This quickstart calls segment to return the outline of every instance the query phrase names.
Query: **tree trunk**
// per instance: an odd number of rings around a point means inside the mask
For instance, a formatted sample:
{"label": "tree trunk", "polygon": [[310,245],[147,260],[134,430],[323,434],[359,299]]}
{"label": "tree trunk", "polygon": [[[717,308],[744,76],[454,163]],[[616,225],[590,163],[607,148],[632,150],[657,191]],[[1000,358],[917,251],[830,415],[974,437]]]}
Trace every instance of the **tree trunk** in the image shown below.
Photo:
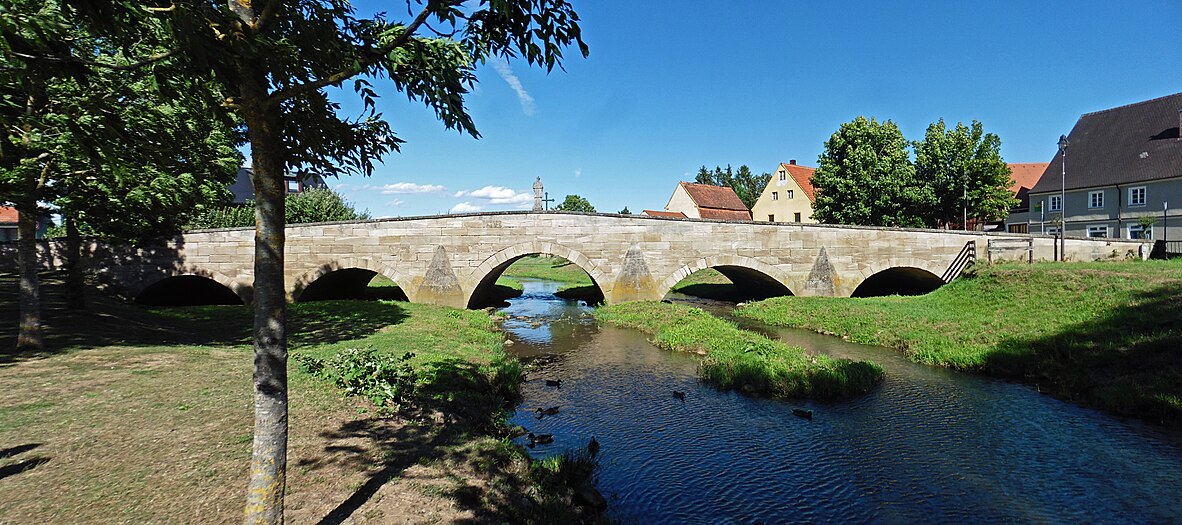
{"label": "tree trunk", "polygon": [[[287,384],[286,298],[284,284],[284,258],[285,228],[283,175],[285,168],[285,157],[277,108],[256,104],[243,110],[243,116],[248,128],[253,165],[252,181],[255,189],[256,223],[254,272],[254,337],[255,433],[245,516],[245,523],[279,524],[283,522],[288,421]],[[244,100],[261,101],[265,92],[265,82],[260,78],[257,82],[243,86]]]}
{"label": "tree trunk", "polygon": [[41,315],[36,236],[38,221],[36,192],[31,192],[16,205],[19,214],[18,225],[18,257],[20,280],[19,290],[20,296],[19,300],[20,320],[16,347],[18,351],[39,351],[44,349],[44,345]]}
{"label": "tree trunk", "polygon": [[79,310],[85,308],[85,299],[84,278],[80,262],[81,256],[81,236],[76,221],[72,215],[67,213],[64,218],[66,233],[66,243],[65,264],[67,273],[66,280],[66,302],[69,309]]}

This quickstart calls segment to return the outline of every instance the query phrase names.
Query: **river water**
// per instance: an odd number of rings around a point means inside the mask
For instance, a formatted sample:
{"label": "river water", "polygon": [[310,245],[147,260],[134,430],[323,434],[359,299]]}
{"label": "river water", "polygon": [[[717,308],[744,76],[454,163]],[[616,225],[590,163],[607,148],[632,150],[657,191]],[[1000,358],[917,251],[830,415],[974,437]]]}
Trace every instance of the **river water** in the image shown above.
{"label": "river water", "polygon": [[[531,366],[528,382],[522,386],[524,401],[511,420],[535,433],[554,434],[555,442],[530,449],[537,458],[584,446],[593,435],[601,445],[597,486],[609,500],[609,517],[620,523],[719,523],[882,522],[1182,523],[1182,439],[1140,422],[1122,420],[1050,398],[1022,385],[914,364],[892,350],[858,345],[805,331],[751,326],[811,352],[877,362],[886,372],[882,386],[871,394],[841,403],[767,400],[715,389],[696,380],[697,357],[657,349],[638,331],[596,324],[588,307],[552,296],[558,283],[523,279],[526,292],[501,311],[510,317],[502,325],[516,344],[506,347]],[[559,414],[537,419],[534,408],[561,406]],[[792,416],[793,407],[813,409],[812,421]],[[562,379],[561,387],[546,386],[544,379]],[[684,402],[673,397],[672,391],[686,392]]]}

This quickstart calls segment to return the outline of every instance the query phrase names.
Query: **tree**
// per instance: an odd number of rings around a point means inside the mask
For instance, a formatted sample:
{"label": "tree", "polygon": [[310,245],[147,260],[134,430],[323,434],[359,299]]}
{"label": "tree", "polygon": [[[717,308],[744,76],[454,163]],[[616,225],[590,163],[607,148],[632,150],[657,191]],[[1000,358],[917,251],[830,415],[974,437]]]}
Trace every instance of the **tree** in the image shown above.
{"label": "tree", "polygon": [[626,205],[623,209],[618,212],[618,214],[625,215],[631,215],[632,213],[628,208]]}
{"label": "tree", "polygon": [[920,182],[929,186],[934,197],[934,202],[925,218],[928,226],[943,226],[964,221],[964,216],[981,221],[991,221],[1004,217],[1018,201],[1009,190],[1012,183],[1010,170],[1000,155],[1000,139],[992,133],[984,133],[982,124],[974,119],[970,127],[958,122],[954,129],[947,129],[942,119],[927,128],[924,140],[914,142],[916,174]]}
{"label": "tree", "polygon": [[154,60],[141,65],[146,71],[134,73],[121,62],[125,50],[97,36],[56,2],[14,0],[5,4],[0,22],[0,120],[4,129],[0,147],[0,200],[14,203],[21,214],[21,325],[17,348],[34,349],[42,347],[39,288],[33,229],[38,219],[50,210],[38,204],[49,201],[63,214],[68,241],[66,255],[71,306],[80,307],[82,303],[79,230],[131,240],[172,232],[185,220],[185,213],[223,188],[240,158],[231,141],[229,127],[207,118],[211,98],[202,81],[179,81],[174,92],[162,91],[154,76],[162,72]]}
{"label": "tree", "polygon": [[860,116],[850,122],[843,123],[825,144],[825,151],[819,156],[818,167],[811,180],[816,192],[814,207],[814,217],[821,222],[844,224],[915,227],[925,226],[926,209],[935,201],[931,189],[916,179],[915,168],[907,155],[907,143],[898,127],[889,120],[882,123]]}
{"label": "tree", "polygon": [[[285,197],[285,223],[292,224],[360,220],[366,220],[370,218],[368,211],[358,212],[352,203],[348,202],[336,191],[326,188],[316,188],[289,194]],[[253,202],[245,204],[211,208],[204,214],[194,217],[187,227],[189,229],[246,227],[254,225]]]}
{"label": "tree", "polygon": [[731,187],[749,210],[755,203],[772,176],[768,173],[757,175],[752,173],[748,166],[742,164],[735,173],[729,164],[725,170],[717,166],[712,173],[705,166],[701,166],[695,179],[695,183],[727,187]]}
{"label": "tree", "polygon": [[[561,66],[564,49],[574,44],[586,56],[576,13],[566,0],[505,0],[501,1],[423,0],[417,13],[407,21],[391,21],[383,14],[360,18],[351,3],[338,0],[69,0],[77,16],[103,24],[112,39],[129,44],[160,35],[170,56],[183,63],[189,78],[213,78],[224,96],[223,106],[244,124],[250,146],[256,215],[254,282],[255,386],[255,433],[246,508],[246,522],[282,523],[287,439],[287,343],[284,283],[285,207],[283,177],[287,170],[332,174],[371,173],[374,161],[397,148],[400,142],[376,108],[379,81],[432,109],[445,127],[480,137],[465,105],[465,96],[476,82],[475,67],[489,60],[517,58],[549,70]],[[341,86],[349,80],[365,111],[354,119],[338,114],[339,106],[328,98],[325,88]]]}
{"label": "tree", "polygon": [[594,213],[597,210],[584,198],[577,195],[567,195],[562,203],[561,203],[554,209],[561,211],[569,211]]}

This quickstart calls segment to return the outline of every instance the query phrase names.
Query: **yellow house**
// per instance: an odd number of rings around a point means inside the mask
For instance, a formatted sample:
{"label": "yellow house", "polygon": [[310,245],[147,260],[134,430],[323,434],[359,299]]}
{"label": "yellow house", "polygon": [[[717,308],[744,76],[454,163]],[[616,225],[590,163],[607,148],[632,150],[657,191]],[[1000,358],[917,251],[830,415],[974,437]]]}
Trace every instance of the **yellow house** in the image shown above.
{"label": "yellow house", "polygon": [[774,173],[752,208],[752,220],[770,222],[793,222],[816,223],[812,216],[815,196],[810,180],[816,169],[798,165],[795,160],[790,160],[788,164],[781,163]]}

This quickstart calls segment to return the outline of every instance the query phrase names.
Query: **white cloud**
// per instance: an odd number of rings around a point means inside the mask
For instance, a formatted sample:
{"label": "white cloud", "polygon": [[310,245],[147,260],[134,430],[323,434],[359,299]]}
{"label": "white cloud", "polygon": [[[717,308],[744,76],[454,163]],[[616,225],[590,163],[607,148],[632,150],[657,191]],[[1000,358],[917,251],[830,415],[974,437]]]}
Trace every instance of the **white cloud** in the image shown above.
{"label": "white cloud", "polygon": [[395,207],[400,206],[406,202],[402,199],[396,199],[387,203],[388,206]]}
{"label": "white cloud", "polygon": [[518,192],[508,188],[497,186],[486,186],[480,189],[469,191],[459,191],[454,194],[454,197],[471,197],[484,199],[488,199],[489,204],[520,204],[532,201],[533,198],[531,193]]}
{"label": "white cloud", "polygon": [[581,168],[577,168],[575,171],[574,176],[577,178],[581,177],[582,173],[582,172]]}
{"label": "white cloud", "polygon": [[524,114],[528,116],[533,116],[536,112],[536,106],[533,97],[526,91],[518,77],[511,70],[507,60],[494,60],[490,63],[496,71],[516,93],[519,99]]}
{"label": "white cloud", "polygon": [[468,213],[481,211],[482,207],[477,205],[473,205],[469,202],[461,202],[450,209],[448,213]]}
{"label": "white cloud", "polygon": [[376,187],[375,189],[379,190],[381,194],[387,195],[396,194],[424,193],[443,192],[446,188],[441,185],[434,185],[430,184],[422,185],[409,182],[397,182],[399,183],[388,184]]}

